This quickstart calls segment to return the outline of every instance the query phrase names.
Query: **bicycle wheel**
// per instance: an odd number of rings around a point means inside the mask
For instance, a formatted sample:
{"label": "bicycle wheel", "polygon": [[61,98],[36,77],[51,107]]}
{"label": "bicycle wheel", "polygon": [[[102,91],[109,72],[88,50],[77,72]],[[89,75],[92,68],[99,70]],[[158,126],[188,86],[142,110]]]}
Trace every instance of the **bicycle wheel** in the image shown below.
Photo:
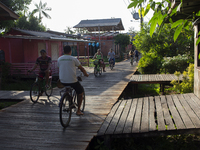
{"label": "bicycle wheel", "polygon": [[112,71],[114,64],[113,66],[113,61],[110,61],[110,68]]}
{"label": "bicycle wheel", "polygon": [[100,67],[99,71],[99,75],[103,74],[102,73],[102,67]]}
{"label": "bicycle wheel", "polygon": [[45,88],[45,93],[48,97],[52,95],[53,90],[52,86],[51,82],[52,84],[52,78],[49,78],[48,85],[50,86],[47,88]]}
{"label": "bicycle wheel", "polygon": [[94,73],[95,77],[97,77],[98,71],[96,66],[94,69]]}
{"label": "bicycle wheel", "polygon": [[40,90],[39,89],[39,84],[37,83],[33,83],[30,90],[30,98],[32,102],[36,103],[38,101],[39,97]]}
{"label": "bicycle wheel", "polygon": [[[83,92],[82,102],[81,105],[81,109],[80,107],[81,112],[83,112],[85,107],[85,92]],[[72,93],[73,97],[73,98],[74,105],[75,103],[78,108],[78,104],[77,95],[74,89]]]}
{"label": "bicycle wheel", "polygon": [[72,111],[70,107],[70,105],[71,97],[67,94],[69,93],[65,93],[61,98],[60,103],[60,107],[59,105],[60,109],[59,113],[60,121],[61,125],[65,128],[66,127],[69,125],[71,118]]}

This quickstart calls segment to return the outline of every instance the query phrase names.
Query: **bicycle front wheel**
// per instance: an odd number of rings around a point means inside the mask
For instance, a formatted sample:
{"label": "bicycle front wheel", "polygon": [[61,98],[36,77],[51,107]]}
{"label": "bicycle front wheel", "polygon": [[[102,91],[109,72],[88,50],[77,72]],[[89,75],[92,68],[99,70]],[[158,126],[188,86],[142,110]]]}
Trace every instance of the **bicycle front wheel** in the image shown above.
{"label": "bicycle front wheel", "polygon": [[70,99],[71,97],[67,94],[69,93],[65,93],[61,98],[60,103],[60,107],[59,105],[60,109],[59,113],[60,121],[61,125],[65,128],[66,127],[69,125],[71,118],[72,111],[70,107],[70,103],[71,99]]}
{"label": "bicycle front wheel", "polygon": [[98,71],[96,67],[94,69],[94,73],[95,77],[97,77]]}
{"label": "bicycle front wheel", "polygon": [[30,94],[30,98],[32,102],[36,103],[38,101],[39,97],[40,90],[39,89],[39,84],[37,83],[33,83],[32,87],[31,85]]}
{"label": "bicycle front wheel", "polygon": [[45,93],[48,97],[52,95],[53,90],[52,86],[51,82],[52,84],[52,78],[50,78],[48,82],[49,87],[47,88],[45,88]]}

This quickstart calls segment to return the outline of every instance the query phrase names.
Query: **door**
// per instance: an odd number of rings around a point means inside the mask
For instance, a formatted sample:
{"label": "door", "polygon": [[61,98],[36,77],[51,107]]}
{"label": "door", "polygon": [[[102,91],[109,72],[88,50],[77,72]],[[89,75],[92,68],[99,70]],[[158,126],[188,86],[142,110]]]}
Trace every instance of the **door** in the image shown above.
{"label": "door", "polygon": [[51,45],[51,53],[52,57],[51,55],[52,60],[57,60],[59,56],[59,52],[58,45],[59,44],[53,43]]}

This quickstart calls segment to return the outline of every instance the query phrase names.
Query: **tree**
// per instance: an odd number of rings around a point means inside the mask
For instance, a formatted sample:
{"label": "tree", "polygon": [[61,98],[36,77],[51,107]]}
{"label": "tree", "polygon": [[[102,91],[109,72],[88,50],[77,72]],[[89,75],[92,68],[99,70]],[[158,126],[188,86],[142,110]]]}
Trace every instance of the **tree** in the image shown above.
{"label": "tree", "polygon": [[118,34],[118,35],[114,37],[115,43],[115,44],[119,44],[120,55],[122,56],[123,55],[122,52],[125,52],[125,47],[130,44],[130,36],[126,34]]}
{"label": "tree", "polygon": [[74,32],[72,29],[72,27],[66,27],[68,28],[64,30],[66,34],[73,34]]}
{"label": "tree", "polygon": [[[173,18],[181,9],[183,2],[182,0],[181,0],[179,5],[175,7],[173,7],[173,2],[172,4],[170,0],[162,0],[161,2],[157,2],[153,0],[149,0],[145,6],[146,7],[140,7],[142,3],[146,1],[147,0],[132,0],[132,2],[128,7],[128,8],[132,8],[132,7],[136,8],[140,8],[140,9],[139,12],[141,11],[142,12],[142,16],[144,16],[148,13],[150,9],[153,10],[154,14],[149,23],[151,25],[150,30],[150,36],[152,36],[155,30],[157,25],[159,26],[159,30],[163,27],[166,22],[170,22],[172,24],[171,28],[174,29],[176,29],[173,37],[174,41],[176,41],[183,29],[189,30],[190,26],[192,22],[196,22],[200,17],[200,11],[196,12],[192,12],[191,14],[186,14],[189,16],[191,16],[195,19],[190,20],[186,18],[187,19],[180,19],[174,22],[173,23]],[[197,45],[200,41],[200,38],[199,38],[196,43]]]}
{"label": "tree", "polygon": [[38,12],[39,14],[39,20],[40,24],[42,20],[42,16],[43,14],[46,18],[51,19],[51,17],[45,12],[48,11],[52,11],[50,10],[52,9],[47,7],[47,3],[45,2],[43,5],[41,0],[39,4],[40,5],[36,4],[35,3],[36,9],[34,9],[32,13],[33,15]]}
{"label": "tree", "polygon": [[29,17],[24,16],[26,15],[20,14],[20,17],[16,22],[14,26],[15,27],[21,29],[29,30],[38,31],[46,31],[46,29],[40,22],[39,24],[39,20],[35,17],[33,15],[29,15],[31,16]]}
{"label": "tree", "polygon": [[[27,5],[29,5],[30,4],[32,0],[0,0],[0,1],[13,11],[16,12],[22,11],[26,9],[27,9]],[[1,21],[0,24],[0,29],[5,29],[6,31],[10,30],[8,29],[14,26],[13,25],[15,21],[14,20],[11,20],[7,21]]]}

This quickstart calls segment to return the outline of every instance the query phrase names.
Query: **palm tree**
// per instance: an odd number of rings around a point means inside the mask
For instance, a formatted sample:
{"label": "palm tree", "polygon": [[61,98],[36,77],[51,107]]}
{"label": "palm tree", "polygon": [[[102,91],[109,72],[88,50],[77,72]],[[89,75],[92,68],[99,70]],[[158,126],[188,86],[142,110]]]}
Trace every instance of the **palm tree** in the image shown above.
{"label": "palm tree", "polygon": [[46,1],[43,5],[41,0],[38,6],[38,4],[34,4],[36,7],[37,8],[33,10],[32,14],[34,14],[38,12],[39,14],[39,21],[41,24],[42,16],[43,14],[46,18],[51,19],[51,17],[44,11],[51,11],[51,8],[46,7],[47,5]]}

